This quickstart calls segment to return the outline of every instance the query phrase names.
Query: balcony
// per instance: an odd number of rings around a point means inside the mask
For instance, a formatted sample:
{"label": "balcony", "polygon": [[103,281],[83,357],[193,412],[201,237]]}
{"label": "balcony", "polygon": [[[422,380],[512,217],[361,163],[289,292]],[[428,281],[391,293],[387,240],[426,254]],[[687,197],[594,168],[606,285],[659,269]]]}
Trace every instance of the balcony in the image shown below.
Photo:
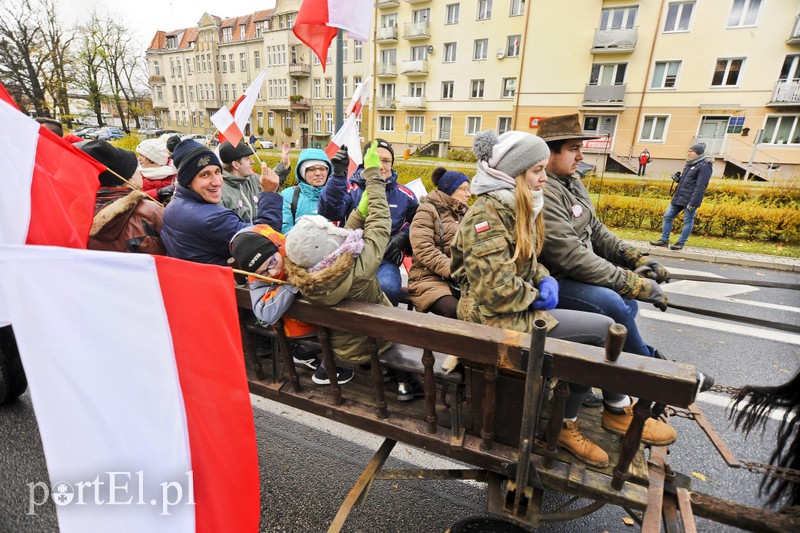
{"label": "balcony", "polygon": [[633,28],[611,29],[602,30],[598,28],[595,32],[593,44],[591,52],[595,54],[610,53],[632,53],[635,49],[637,40],[638,28]]}
{"label": "balcony", "polygon": [[151,85],[156,84],[166,84],[166,80],[164,76],[153,74],[155,75],[151,75],[147,82]]}
{"label": "balcony", "polygon": [[379,9],[382,8],[387,8],[398,7],[399,5],[399,0],[378,0],[377,2],[377,6]]}
{"label": "balcony", "polygon": [[421,75],[427,75],[429,70],[428,64],[428,60],[414,60],[412,61],[406,61],[402,62],[400,70],[401,74],[410,76]]}
{"label": "balcony", "polygon": [[295,77],[309,77],[311,68],[309,63],[290,63],[289,66],[289,75]]}
{"label": "balcony", "polygon": [[601,85],[587,84],[585,89],[583,105],[594,106],[609,106],[620,107],[624,106],[624,98],[627,84],[613,85]]}
{"label": "balcony", "polygon": [[395,77],[397,74],[397,67],[396,63],[379,63],[377,67],[377,71],[376,75],[378,78]]}
{"label": "balcony", "polygon": [[293,95],[294,96],[290,96],[290,109],[295,110],[305,110],[310,109],[311,105],[309,100],[301,96],[297,96]]}
{"label": "balcony", "polygon": [[770,107],[795,106],[800,106],[800,79],[793,79],[791,80],[781,80],[777,81],[770,100],[766,105]]}
{"label": "balcony", "polygon": [[410,96],[401,96],[399,99],[399,104],[400,108],[407,109],[426,109],[426,104],[425,97],[419,96],[420,97]]}
{"label": "balcony", "polygon": [[413,5],[415,4],[426,3],[432,1],[430,0],[406,0],[406,2]]}
{"label": "balcony", "polygon": [[391,27],[384,27],[378,28],[377,32],[377,36],[376,40],[380,43],[392,43],[398,41],[398,29],[396,25]]}
{"label": "balcony", "polygon": [[417,40],[430,38],[430,21],[423,21],[421,22],[416,22],[406,23],[404,27],[404,38],[408,40]]}
{"label": "balcony", "polygon": [[376,104],[376,108],[379,110],[392,110],[396,108],[396,106],[394,98],[378,98]]}
{"label": "balcony", "polygon": [[793,26],[788,41],[787,39],[787,44],[800,44],[800,14],[795,17]]}

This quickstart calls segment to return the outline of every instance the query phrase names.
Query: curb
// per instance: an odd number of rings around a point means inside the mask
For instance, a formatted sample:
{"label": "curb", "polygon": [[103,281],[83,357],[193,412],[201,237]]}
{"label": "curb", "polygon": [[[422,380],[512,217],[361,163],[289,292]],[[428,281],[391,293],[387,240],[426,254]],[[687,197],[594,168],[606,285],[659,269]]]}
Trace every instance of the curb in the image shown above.
{"label": "curb", "polygon": [[751,254],[731,252],[700,248],[686,249],[678,251],[660,247],[654,247],[643,241],[626,241],[635,246],[643,252],[654,256],[693,260],[714,263],[767,269],[788,272],[795,272],[800,273],[800,259],[782,257],[762,256]]}

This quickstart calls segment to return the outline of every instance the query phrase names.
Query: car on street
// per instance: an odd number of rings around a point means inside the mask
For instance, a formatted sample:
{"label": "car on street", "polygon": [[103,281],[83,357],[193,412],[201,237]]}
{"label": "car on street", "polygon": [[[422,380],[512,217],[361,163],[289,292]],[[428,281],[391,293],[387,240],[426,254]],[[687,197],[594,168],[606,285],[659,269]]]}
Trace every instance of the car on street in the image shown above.
{"label": "car on street", "polygon": [[597,166],[581,161],[578,166],[576,172],[583,178],[594,175],[597,169]]}
{"label": "car on street", "polygon": [[258,136],[253,144],[254,148],[261,149],[274,149],[275,147],[274,143],[268,140],[259,137]]}
{"label": "car on street", "polygon": [[100,129],[96,127],[83,127],[73,132],[77,136],[86,139],[90,138],[89,136],[93,134]]}

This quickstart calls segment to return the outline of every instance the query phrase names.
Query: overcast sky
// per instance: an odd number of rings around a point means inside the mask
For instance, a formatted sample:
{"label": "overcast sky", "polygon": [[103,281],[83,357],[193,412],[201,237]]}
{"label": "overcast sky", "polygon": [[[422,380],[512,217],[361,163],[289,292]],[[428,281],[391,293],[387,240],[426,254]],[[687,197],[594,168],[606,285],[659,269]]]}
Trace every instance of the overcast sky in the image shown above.
{"label": "overcast sky", "polygon": [[55,0],[60,15],[68,24],[79,23],[94,8],[100,14],[109,14],[120,17],[126,26],[135,33],[142,45],[142,52],[146,48],[156,31],[161,30],[169,31],[180,28],[195,26],[205,11],[221,17],[238,16],[274,7],[274,0],[236,0],[232,2],[220,0]]}

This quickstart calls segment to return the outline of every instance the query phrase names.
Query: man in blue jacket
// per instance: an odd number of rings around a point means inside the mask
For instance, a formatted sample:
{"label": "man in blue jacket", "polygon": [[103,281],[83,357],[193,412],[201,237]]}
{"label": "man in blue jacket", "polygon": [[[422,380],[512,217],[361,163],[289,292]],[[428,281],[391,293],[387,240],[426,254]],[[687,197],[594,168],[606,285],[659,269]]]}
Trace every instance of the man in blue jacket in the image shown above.
{"label": "man in blue jacket", "polygon": [[[376,274],[381,288],[394,306],[398,304],[402,286],[402,280],[398,267],[403,262],[404,254],[410,252],[409,227],[414,217],[419,203],[413,192],[397,182],[398,176],[393,168],[394,160],[394,152],[390,144],[382,139],[375,139],[380,160],[380,177],[386,182],[386,194],[389,205],[392,224],[389,241],[382,261]],[[348,181],[347,176],[349,158],[346,149],[341,149],[331,160],[333,172],[319,198],[318,213],[328,219],[343,225],[350,213],[358,206],[366,186],[366,181],[363,175],[363,165],[357,168]],[[371,142],[366,144],[367,149]]]}
{"label": "man in blue jacket", "polygon": [[673,250],[682,250],[694,226],[696,211],[701,204],[712,172],[712,162],[706,157],[705,152],[706,145],[701,142],[690,147],[687,156],[686,166],[679,175],[679,181],[670,203],[663,216],[662,237],[657,241],[649,243],[654,246],[665,247],[669,245],[669,237],[673,227],[673,220],[680,212],[684,211],[684,222],[682,231],[677,242],[669,247]]}
{"label": "man in blue jacket", "polygon": [[[206,147],[192,140],[184,140],[175,147],[172,158],[178,169],[178,184],[173,198],[164,213],[161,236],[169,256],[191,261],[225,266],[230,256],[229,244],[232,237],[240,230],[251,225],[234,212],[222,205],[222,166],[216,155]],[[276,191],[279,185],[278,175],[270,168],[260,178],[261,191],[258,195],[256,222],[268,224],[274,228],[281,228],[281,216],[282,198]]]}

